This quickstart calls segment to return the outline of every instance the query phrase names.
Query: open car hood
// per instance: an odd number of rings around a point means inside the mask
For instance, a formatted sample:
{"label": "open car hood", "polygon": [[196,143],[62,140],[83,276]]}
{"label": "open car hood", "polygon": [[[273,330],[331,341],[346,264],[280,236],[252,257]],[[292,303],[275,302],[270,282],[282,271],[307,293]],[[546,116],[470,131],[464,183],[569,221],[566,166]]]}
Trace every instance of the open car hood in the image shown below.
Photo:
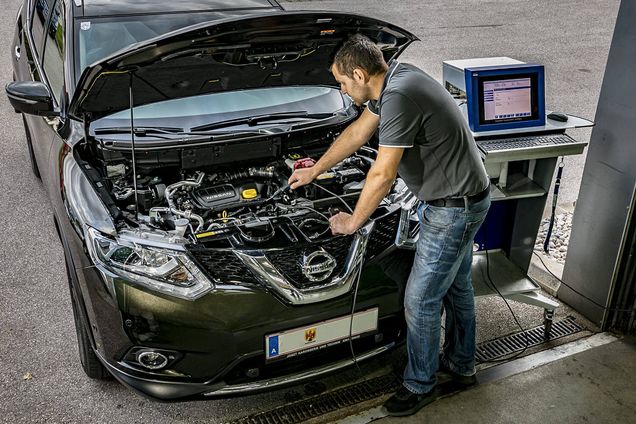
{"label": "open car hood", "polygon": [[166,100],[215,92],[273,86],[318,85],[338,86],[329,69],[334,54],[346,38],[355,33],[364,34],[380,46],[387,61],[396,58],[417,37],[401,28],[379,20],[357,15],[329,12],[283,12],[279,13],[227,19],[199,24],[175,31],[144,42],[138,43],[86,68],[80,78],[69,108],[70,115],[80,118],[85,117],[91,120],[131,107],[131,86],[135,106]]}

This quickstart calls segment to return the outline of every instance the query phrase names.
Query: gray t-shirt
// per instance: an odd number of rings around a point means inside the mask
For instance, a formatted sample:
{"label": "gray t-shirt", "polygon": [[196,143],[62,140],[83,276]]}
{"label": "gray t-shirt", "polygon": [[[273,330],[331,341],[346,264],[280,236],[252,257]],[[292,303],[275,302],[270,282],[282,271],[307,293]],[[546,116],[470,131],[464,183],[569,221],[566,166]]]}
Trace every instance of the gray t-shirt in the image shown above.
{"label": "gray t-shirt", "polygon": [[369,111],[380,116],[379,133],[379,145],[385,147],[401,147],[405,149],[398,168],[398,173],[419,200],[431,200],[450,197],[458,197],[478,194],[488,187],[489,180],[473,137],[459,108],[449,93],[436,81],[426,73],[412,65],[392,62],[385,78],[383,90],[377,102],[369,100],[368,107]]}

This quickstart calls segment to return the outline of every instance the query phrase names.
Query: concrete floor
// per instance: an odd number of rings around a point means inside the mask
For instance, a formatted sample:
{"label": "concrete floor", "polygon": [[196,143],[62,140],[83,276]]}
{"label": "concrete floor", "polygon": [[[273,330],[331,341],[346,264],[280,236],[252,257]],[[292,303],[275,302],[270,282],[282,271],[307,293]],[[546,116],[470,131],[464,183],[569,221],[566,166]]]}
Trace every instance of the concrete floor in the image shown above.
{"label": "concrete floor", "polygon": [[636,338],[627,338],[587,350],[537,368],[490,383],[483,384],[450,397],[439,399],[412,416],[399,418],[387,417],[374,421],[381,424],[404,423],[508,423],[636,423],[636,387],[628,376],[636,376]]}

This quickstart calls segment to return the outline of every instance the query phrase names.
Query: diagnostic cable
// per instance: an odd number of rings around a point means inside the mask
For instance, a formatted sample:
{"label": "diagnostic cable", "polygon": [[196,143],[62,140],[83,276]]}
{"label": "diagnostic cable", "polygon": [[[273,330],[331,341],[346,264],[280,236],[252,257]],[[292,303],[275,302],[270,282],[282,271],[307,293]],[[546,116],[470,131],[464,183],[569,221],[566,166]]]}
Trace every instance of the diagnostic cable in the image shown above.
{"label": "diagnostic cable", "polygon": [[[353,347],[352,334],[353,321],[355,312],[355,306],[356,306],[359,283],[363,267],[361,263],[354,282],[354,291],[350,316],[349,333],[349,345],[352,358],[355,365],[359,372],[361,372],[355,352]],[[343,198],[338,195],[314,182],[310,183],[323,190],[329,194],[339,199],[345,206],[350,213],[354,213],[352,209]]]}

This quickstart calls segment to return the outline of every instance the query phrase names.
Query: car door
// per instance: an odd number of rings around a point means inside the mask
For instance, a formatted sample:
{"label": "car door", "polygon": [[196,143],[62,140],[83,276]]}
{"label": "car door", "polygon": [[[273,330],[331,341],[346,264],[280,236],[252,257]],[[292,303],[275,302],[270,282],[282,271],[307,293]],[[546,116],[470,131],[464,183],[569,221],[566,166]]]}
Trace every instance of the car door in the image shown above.
{"label": "car door", "polygon": [[[66,38],[65,33],[65,5],[63,0],[34,0],[35,4],[31,27],[33,38],[33,44],[36,48],[37,67],[41,77],[41,81],[46,83],[52,95],[55,108],[59,109],[62,103],[65,90],[64,73],[64,58]],[[55,187],[55,165],[50,162],[51,147],[55,144],[64,144],[63,140],[59,133],[63,123],[59,117],[46,117],[30,116],[29,121],[29,127],[31,131],[33,148],[43,182],[50,195],[54,193],[50,189]],[[39,27],[46,13],[45,25]],[[37,80],[35,74],[32,79]],[[41,43],[37,39],[41,37]]]}
{"label": "car door", "polygon": [[[26,0],[21,20],[18,24],[18,33],[15,40],[14,52],[15,67],[15,80],[20,81],[29,81],[40,82],[44,81],[41,64],[39,56],[42,50],[46,23],[49,15],[50,5],[56,0]],[[41,134],[41,117],[25,114],[23,118],[28,131],[31,135],[30,148],[38,168],[43,164],[50,145],[51,134],[48,130]]]}

